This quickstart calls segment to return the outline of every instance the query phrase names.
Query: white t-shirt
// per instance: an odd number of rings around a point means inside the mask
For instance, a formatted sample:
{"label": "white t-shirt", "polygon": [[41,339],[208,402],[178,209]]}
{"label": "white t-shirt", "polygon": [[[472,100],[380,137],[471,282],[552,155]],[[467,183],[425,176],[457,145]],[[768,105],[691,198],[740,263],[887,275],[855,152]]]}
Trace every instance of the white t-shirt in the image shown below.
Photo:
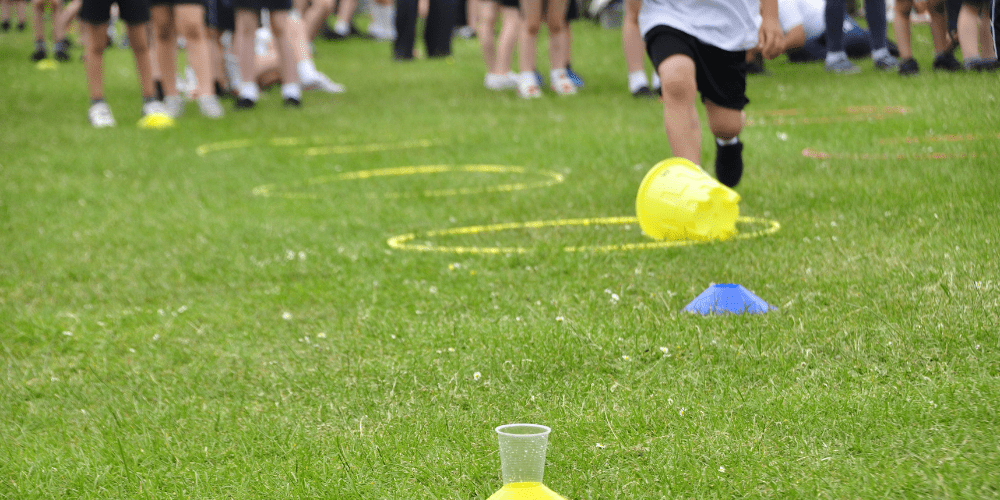
{"label": "white t-shirt", "polygon": [[779,6],[779,19],[783,32],[787,33],[795,27],[801,25],[804,31],[806,39],[815,38],[825,32],[825,0],[778,0]]}
{"label": "white t-shirt", "polygon": [[644,36],[657,25],[665,25],[694,36],[702,42],[729,51],[738,51],[750,49],[758,44],[758,33],[761,21],[759,0],[643,0],[639,16],[640,31]]}

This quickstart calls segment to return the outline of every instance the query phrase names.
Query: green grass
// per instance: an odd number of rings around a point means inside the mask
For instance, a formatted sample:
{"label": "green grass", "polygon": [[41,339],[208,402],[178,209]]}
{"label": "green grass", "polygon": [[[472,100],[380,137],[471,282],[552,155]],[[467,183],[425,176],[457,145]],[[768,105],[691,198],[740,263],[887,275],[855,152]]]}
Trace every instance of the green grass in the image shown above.
{"label": "green grass", "polygon": [[[742,214],[776,220],[783,228],[772,236],[697,246],[626,252],[563,252],[566,245],[607,245],[644,241],[635,225],[571,227],[417,239],[420,244],[525,247],[526,254],[487,255],[400,251],[385,243],[391,236],[482,224],[633,215],[635,191],[648,168],[669,155],[659,104],[627,95],[619,34],[582,22],[575,24],[574,66],[588,81],[580,96],[529,101],[484,91],[477,43],[458,40],[453,59],[392,63],[388,45],[362,41],[317,44],[317,65],[350,90],[343,97],[307,94],[302,110],[284,110],[273,92],[252,113],[231,112],[218,123],[202,119],[193,105],[173,130],[140,131],[138,91],[128,51],[107,53],[107,97],[119,123],[113,130],[90,129],[82,65],[76,60],[48,73],[30,66],[28,34],[0,34],[0,458],[0,498],[35,498],[486,498],[502,485],[495,425],[530,421],[552,426],[545,478],[548,486],[571,499],[751,497],[810,498],[1000,497],[1000,207],[997,202],[1000,118],[996,74],[935,74],[926,25],[917,26],[915,51],[924,70],[916,79],[877,73],[866,60],[859,76],[830,77],[817,65],[768,64],[774,76],[750,79],[748,116],[768,123],[744,129],[748,170],[740,189]],[[699,317],[679,311],[712,282],[739,282],[780,309],[763,316]],[[523,165],[528,173],[421,175],[330,181],[336,174],[408,166],[471,164]],[[271,139],[292,137],[324,147],[434,141],[425,147],[308,156],[303,146],[273,145]],[[563,174],[564,182],[541,189],[427,197],[423,191],[545,180],[544,172]],[[905,107],[909,112],[851,122],[847,106]],[[903,160],[803,158],[804,148],[847,155],[904,154]],[[244,139],[251,145],[198,155],[201,145]],[[254,196],[262,184],[309,197]],[[777,122],[770,112],[799,109],[798,121]],[[980,134],[968,141],[927,141],[945,134]],[[942,161],[915,158],[927,152],[946,153]],[[705,132],[705,165],[715,156]],[[919,144],[881,142],[920,137]]]}

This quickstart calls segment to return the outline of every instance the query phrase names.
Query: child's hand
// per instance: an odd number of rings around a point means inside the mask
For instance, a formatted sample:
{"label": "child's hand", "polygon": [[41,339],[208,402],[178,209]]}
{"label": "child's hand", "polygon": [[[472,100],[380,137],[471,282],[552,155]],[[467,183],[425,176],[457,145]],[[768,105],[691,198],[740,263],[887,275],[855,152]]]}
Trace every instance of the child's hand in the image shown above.
{"label": "child's hand", "polygon": [[777,19],[763,18],[758,37],[758,47],[761,51],[763,56],[768,59],[774,59],[782,53],[783,45],[783,34],[779,23]]}

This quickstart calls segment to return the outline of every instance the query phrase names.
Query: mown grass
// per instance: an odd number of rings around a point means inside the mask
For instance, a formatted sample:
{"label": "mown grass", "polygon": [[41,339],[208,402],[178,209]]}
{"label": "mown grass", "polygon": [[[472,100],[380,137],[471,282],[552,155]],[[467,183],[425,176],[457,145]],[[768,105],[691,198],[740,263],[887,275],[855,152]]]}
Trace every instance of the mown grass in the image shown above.
{"label": "mown grass", "polygon": [[[350,90],[341,97],[307,94],[302,110],[285,110],[271,93],[255,111],[208,122],[191,105],[176,129],[138,130],[139,102],[129,53],[109,52],[107,96],[120,125],[112,130],[90,129],[83,72],[79,61],[41,72],[29,65],[30,37],[0,34],[0,235],[4,256],[0,269],[0,498],[485,498],[502,485],[494,426],[519,420],[552,426],[545,483],[568,498],[745,497],[996,497],[1000,488],[998,286],[1000,116],[995,74],[934,74],[926,26],[918,26],[916,52],[925,71],[911,80],[866,69],[861,75],[832,78],[817,65],[768,64],[774,76],[751,79],[746,176],[739,188],[742,214],[779,221],[782,229],[772,236],[687,247],[625,252],[563,252],[566,245],[611,245],[644,240],[635,226],[593,226],[425,238],[430,245],[521,246],[527,253],[492,255],[400,251],[385,242],[396,235],[496,223],[633,215],[637,184],[652,165],[669,155],[658,104],[627,95],[618,32],[575,23],[574,66],[588,82],[579,96],[528,101],[485,91],[476,42],[456,41],[453,59],[392,63],[387,45],[357,40],[317,44],[317,65]],[[764,316],[699,317],[679,311],[712,282],[739,282],[780,309]],[[483,164],[525,167],[533,175],[439,174],[329,181],[336,174],[410,166]],[[423,146],[309,156],[309,146],[397,145],[424,140]],[[538,189],[488,193],[496,184],[542,179],[547,171],[562,174],[565,182]],[[471,196],[425,196],[425,189],[484,188]],[[199,146],[236,140],[251,144],[198,155]],[[308,197],[254,196],[263,184]],[[905,108],[906,113],[852,114],[851,107]],[[848,156],[821,160],[802,156],[805,148]],[[939,140],[944,134],[974,134],[965,140]],[[706,132],[705,165],[714,156]]]}

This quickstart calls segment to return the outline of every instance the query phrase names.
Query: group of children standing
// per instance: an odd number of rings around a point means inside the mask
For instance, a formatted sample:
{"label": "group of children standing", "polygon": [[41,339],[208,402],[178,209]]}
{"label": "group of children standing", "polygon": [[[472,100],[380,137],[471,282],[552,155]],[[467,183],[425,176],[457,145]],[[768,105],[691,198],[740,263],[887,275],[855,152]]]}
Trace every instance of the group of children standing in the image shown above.
{"label": "group of children standing", "polygon": [[[262,75],[257,65],[270,60],[271,81],[279,81],[285,105],[299,106],[303,87],[338,93],[345,90],[314,68],[308,42],[327,27],[325,20],[335,6],[328,0],[289,0],[219,0],[155,0],[151,9],[144,0],[73,0],[65,9],[79,15],[91,106],[88,115],[94,127],[114,126],[114,118],[103,98],[102,55],[108,44],[107,29],[113,2],[128,27],[129,45],[134,53],[143,101],[143,114],[163,113],[176,117],[182,113],[185,100],[179,96],[175,80],[177,36],[183,36],[197,83],[191,94],[205,117],[218,118],[224,114],[217,98],[225,81],[237,92],[236,109],[252,108],[259,98]],[[673,155],[701,164],[701,126],[696,105],[701,98],[716,146],[715,171],[720,183],[736,187],[743,173],[743,144],[738,140],[745,118],[748,52],[772,59],[801,45],[806,37],[783,25],[779,10],[791,10],[791,3],[823,0],[626,0],[623,45],[629,69],[629,89],[635,95],[659,96],[663,106],[664,127]],[[521,98],[539,98],[542,84],[535,67],[539,26],[546,23],[549,34],[550,88],[559,95],[574,94],[583,83],[570,67],[571,34],[567,24],[571,0],[467,0],[479,5],[474,17],[486,67],[485,87],[492,90],[516,89]],[[876,68],[912,75],[919,70],[912,56],[909,21],[911,10],[930,12],[936,57],[934,68],[952,70],[959,64],[951,53],[956,42],[961,48],[965,68],[978,71],[997,69],[995,30],[998,0],[896,0],[895,11],[900,60],[889,54],[885,0],[865,0],[870,55]],[[825,0],[824,12],[825,29],[825,69],[832,73],[855,73],[861,70],[847,58],[841,24],[845,17],[844,0]],[[223,32],[233,32],[233,46],[239,69],[225,76]],[[261,51],[260,12],[267,11],[271,36],[264,36],[266,49]],[[642,69],[642,46],[654,68],[652,88]],[[519,46],[519,72],[511,71],[515,44]],[[56,11],[59,0],[31,0],[37,4],[50,3]],[[339,35],[347,29],[339,19],[334,34]],[[443,45],[445,53],[428,53],[432,56],[448,55],[451,45]],[[148,36],[146,27],[151,18],[153,36]],[[412,42],[403,58],[412,56]],[[157,48],[153,56],[147,40]]]}

